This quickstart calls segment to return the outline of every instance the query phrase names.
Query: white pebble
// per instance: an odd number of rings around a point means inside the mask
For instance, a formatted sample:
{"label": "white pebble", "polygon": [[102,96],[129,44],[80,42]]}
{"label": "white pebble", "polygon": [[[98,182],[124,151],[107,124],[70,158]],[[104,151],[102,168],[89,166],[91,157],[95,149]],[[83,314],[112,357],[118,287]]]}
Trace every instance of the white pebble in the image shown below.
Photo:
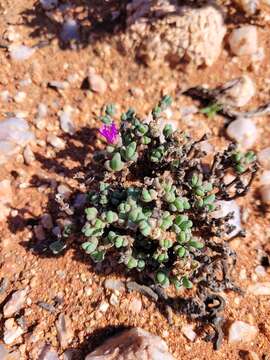
{"label": "white pebble", "polygon": [[35,156],[29,145],[27,145],[24,150],[23,154],[25,162],[27,165],[31,165],[35,160]]}
{"label": "white pebble", "polygon": [[263,282],[254,284],[248,286],[247,291],[251,294],[258,296],[270,296],[270,282]]}
{"label": "white pebble", "polygon": [[198,335],[194,332],[193,327],[192,325],[186,325],[181,328],[181,331],[187,339],[193,342],[194,342],[197,336]]}
{"label": "white pebble", "polygon": [[256,265],[255,272],[259,277],[264,277],[266,275],[266,271],[264,267],[262,265],[258,265],[257,267]]}
{"label": "white pebble", "polygon": [[99,307],[99,311],[103,312],[103,313],[107,312],[107,311],[109,308],[109,304],[106,302],[102,302]]}
{"label": "white pebble", "polygon": [[11,45],[9,48],[10,55],[13,60],[22,61],[29,59],[35,52],[35,49],[24,45]]}
{"label": "white pebble", "polygon": [[65,147],[65,141],[62,139],[53,134],[49,134],[47,138],[47,142],[54,147],[60,149],[64,149]]}
{"label": "white pebble", "polygon": [[64,132],[69,134],[72,135],[75,133],[75,129],[74,124],[72,118],[72,114],[74,111],[74,110],[71,106],[67,105],[67,107],[66,105],[61,113],[60,111],[60,124],[61,128]]}
{"label": "white pebble", "polygon": [[90,72],[88,76],[89,85],[91,90],[97,93],[103,94],[106,92],[107,88],[107,84],[103,78],[99,75],[93,72]]}
{"label": "white pebble", "polygon": [[251,55],[257,52],[258,48],[258,40],[257,29],[255,26],[249,25],[245,25],[233,30],[229,38],[229,43],[231,50],[233,54],[241,56],[244,55]]}
{"label": "white pebble", "polygon": [[245,342],[249,342],[253,340],[256,336],[258,332],[257,328],[254,326],[246,323],[242,321],[234,321],[230,327],[229,330],[229,342],[238,342],[242,341]]}
{"label": "white pebble", "polygon": [[240,118],[235,120],[230,123],[227,129],[227,135],[233,140],[234,140],[239,143],[239,144],[242,148],[247,149],[251,148],[254,144],[257,138],[257,130],[256,126],[251,119],[247,118]]}

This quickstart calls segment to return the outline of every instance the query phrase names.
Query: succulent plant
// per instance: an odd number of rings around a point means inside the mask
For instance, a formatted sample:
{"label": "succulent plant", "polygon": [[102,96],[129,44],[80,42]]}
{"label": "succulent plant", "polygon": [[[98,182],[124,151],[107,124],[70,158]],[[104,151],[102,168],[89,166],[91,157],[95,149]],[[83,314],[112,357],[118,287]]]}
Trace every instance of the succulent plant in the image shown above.
{"label": "succulent plant", "polygon": [[[200,149],[200,143],[206,140],[205,136],[198,141],[194,141],[184,132],[173,130],[170,124],[164,124],[162,116],[163,112],[172,102],[171,97],[165,96],[146,119],[141,120],[133,109],[130,109],[121,116],[120,126],[118,131],[113,120],[116,108],[112,105],[107,106],[101,119],[105,127],[101,132],[109,143],[105,150],[95,154],[95,158],[104,167],[103,179],[96,182],[97,186],[89,193],[87,206],[85,210],[85,221],[82,231],[84,239],[82,247],[95,263],[102,261],[108,256],[116,256],[119,263],[124,264],[129,271],[143,272],[163,287],[173,284],[178,288],[183,287],[190,289],[194,283],[198,283],[202,272],[207,272],[207,263],[211,264],[211,259],[215,259],[216,253],[224,241],[223,237],[234,229],[229,223],[230,216],[220,219],[214,217],[213,212],[218,209],[217,200],[228,200],[245,194],[257,170],[255,154],[251,152],[244,154],[240,153],[235,144],[231,144],[223,152],[215,154],[212,163],[205,163],[205,155]],[[228,174],[234,178],[228,183],[226,179]]]}

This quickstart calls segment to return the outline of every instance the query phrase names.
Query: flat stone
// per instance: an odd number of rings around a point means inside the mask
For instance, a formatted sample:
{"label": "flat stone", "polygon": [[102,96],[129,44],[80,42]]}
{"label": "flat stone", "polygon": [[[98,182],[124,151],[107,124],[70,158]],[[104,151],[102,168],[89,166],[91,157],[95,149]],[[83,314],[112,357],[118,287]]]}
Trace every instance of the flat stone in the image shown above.
{"label": "flat stone", "polygon": [[73,338],[74,334],[72,327],[71,321],[68,316],[64,315],[65,314],[60,314],[57,321],[56,322],[56,327],[57,331],[58,339],[62,348],[66,348],[71,342]]}
{"label": "flat stone", "polygon": [[234,342],[249,342],[255,339],[256,335],[257,337],[258,329],[254,326],[246,323],[242,321],[234,321],[231,325],[229,329],[229,342],[233,343]]}
{"label": "flat stone", "polygon": [[26,288],[17,291],[13,293],[9,301],[4,305],[3,312],[5,318],[11,317],[12,316],[22,309],[25,304],[27,295],[28,293],[28,288]]}
{"label": "flat stone", "polygon": [[124,331],[118,335],[110,338],[93,352],[86,356],[85,360],[174,360],[173,356],[168,352],[168,348],[163,339],[139,328],[132,328],[134,329]]}

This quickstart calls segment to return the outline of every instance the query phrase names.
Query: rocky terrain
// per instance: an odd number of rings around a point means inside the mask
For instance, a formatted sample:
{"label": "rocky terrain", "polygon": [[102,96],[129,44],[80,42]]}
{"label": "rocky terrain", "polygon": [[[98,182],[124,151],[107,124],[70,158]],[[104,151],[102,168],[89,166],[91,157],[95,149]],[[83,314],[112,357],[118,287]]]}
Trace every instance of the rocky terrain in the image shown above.
{"label": "rocky terrain", "polygon": [[[179,360],[228,359],[270,360],[270,227],[270,128],[269,124],[270,102],[270,4],[268,0],[199,1],[139,0],[128,1],[114,0],[61,0],[0,0],[0,242],[0,360],[111,359],[175,359]],[[105,146],[98,132],[102,108],[109,103],[116,103],[117,115],[131,107],[138,109],[141,116],[145,116],[164,94],[170,94],[174,101],[164,121],[197,137],[209,134],[203,150],[210,154],[234,139],[243,150],[254,150],[257,154],[260,168],[247,196],[239,200],[223,203],[217,217],[234,211],[235,235],[245,229],[245,237],[233,237],[228,240],[238,256],[232,276],[243,292],[228,291],[222,295],[226,300],[223,329],[224,339],[219,350],[214,350],[210,335],[211,331],[183,314],[174,312],[170,324],[159,305],[140,292],[128,290],[129,274],[117,272],[110,261],[103,266],[95,265],[84,255],[75,239],[64,242],[72,225],[72,214],[85,202],[86,180],[90,182],[96,170],[90,166],[94,150]],[[186,290],[180,290],[180,295],[190,296]],[[107,339],[116,334],[117,338]]]}

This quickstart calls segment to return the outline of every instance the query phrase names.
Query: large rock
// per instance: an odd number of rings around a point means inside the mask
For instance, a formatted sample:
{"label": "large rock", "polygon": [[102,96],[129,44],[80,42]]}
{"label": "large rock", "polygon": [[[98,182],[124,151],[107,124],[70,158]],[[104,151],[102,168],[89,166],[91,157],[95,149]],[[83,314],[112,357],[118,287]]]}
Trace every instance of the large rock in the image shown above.
{"label": "large rock", "polygon": [[175,360],[168,352],[168,349],[166,344],[161,338],[139,328],[134,328],[130,330],[127,330],[116,336],[109,339],[102,345],[93,352],[88,355],[84,360]]}
{"label": "large rock", "polygon": [[221,12],[216,6],[209,5],[195,8],[196,7],[181,6],[174,4],[169,0],[134,0],[127,5],[127,25],[128,29],[127,33],[123,38],[123,45],[130,50],[136,49],[136,54],[141,58],[149,65],[153,63],[159,63],[165,60],[175,63],[185,60],[196,64],[197,66],[204,65],[210,66],[216,61],[220,54],[223,40],[226,30]]}

